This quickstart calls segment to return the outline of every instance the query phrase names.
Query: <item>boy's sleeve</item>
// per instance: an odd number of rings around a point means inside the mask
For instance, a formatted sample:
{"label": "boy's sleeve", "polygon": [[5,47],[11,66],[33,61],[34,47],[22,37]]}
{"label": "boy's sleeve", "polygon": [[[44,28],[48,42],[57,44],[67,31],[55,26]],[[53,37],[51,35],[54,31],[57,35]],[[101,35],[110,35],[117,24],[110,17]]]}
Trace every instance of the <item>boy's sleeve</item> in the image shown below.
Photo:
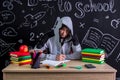
{"label": "boy's sleeve", "polygon": [[[44,59],[52,60],[56,60],[56,55],[54,55],[51,53],[43,53],[40,55],[41,59],[42,60],[46,60]],[[40,50],[42,50],[43,51],[48,49],[49,47],[48,48],[49,44],[49,39]],[[35,49],[37,49],[36,47]]]}
{"label": "boy's sleeve", "polygon": [[79,43],[78,45],[74,46],[76,45],[72,45],[72,47],[73,53],[71,53],[67,55],[66,54],[66,59],[69,59],[67,60],[72,59],[80,59],[81,57],[81,45]]}

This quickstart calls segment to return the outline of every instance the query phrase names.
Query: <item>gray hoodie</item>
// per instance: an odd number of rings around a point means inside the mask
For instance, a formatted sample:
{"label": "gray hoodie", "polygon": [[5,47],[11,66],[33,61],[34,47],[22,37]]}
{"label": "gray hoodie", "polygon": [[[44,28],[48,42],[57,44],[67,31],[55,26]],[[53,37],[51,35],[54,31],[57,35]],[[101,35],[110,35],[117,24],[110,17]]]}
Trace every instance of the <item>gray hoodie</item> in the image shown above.
{"label": "gray hoodie", "polygon": [[[54,29],[54,33],[55,35],[47,40],[47,41],[41,49],[42,50],[50,49],[49,50],[50,53],[48,54],[43,54],[45,53],[41,54],[41,58],[43,59],[54,60],[56,59],[56,55],[61,54],[59,53],[64,53],[66,55],[66,59],[70,59],[68,60],[73,59],[80,59],[81,56],[80,51],[81,53],[81,48],[80,44],[76,45],[75,44],[74,46],[72,41],[70,41],[70,39],[73,35],[73,26],[71,18],[66,16],[67,17],[64,17],[58,20],[58,22],[55,28]],[[69,29],[71,32],[71,36],[64,41],[66,42],[64,42],[62,46],[60,41],[59,37],[60,39],[59,34],[59,30],[62,26],[62,24],[66,25]],[[72,48],[72,52],[71,54],[71,50]]]}

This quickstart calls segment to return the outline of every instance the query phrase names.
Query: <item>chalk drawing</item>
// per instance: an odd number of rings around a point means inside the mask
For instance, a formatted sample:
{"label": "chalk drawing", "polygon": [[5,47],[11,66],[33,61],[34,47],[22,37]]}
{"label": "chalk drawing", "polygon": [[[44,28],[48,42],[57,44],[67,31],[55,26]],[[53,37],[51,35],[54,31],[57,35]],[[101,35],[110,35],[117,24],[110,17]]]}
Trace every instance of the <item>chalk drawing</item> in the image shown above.
{"label": "chalk drawing", "polygon": [[13,6],[12,2],[8,1],[4,1],[3,3],[3,7],[7,7],[8,10],[12,10],[14,6]]}
{"label": "chalk drawing", "polygon": [[15,20],[15,14],[12,12],[7,10],[3,10],[5,11],[0,12],[0,26],[3,26],[5,24],[10,24],[14,22]]}
{"label": "chalk drawing", "polygon": [[44,20],[43,19],[42,24],[46,24],[46,21]]}
{"label": "chalk drawing", "polygon": [[2,35],[6,36],[13,37],[17,36],[17,33],[14,28],[10,27],[6,28],[6,29],[2,31]]}
{"label": "chalk drawing", "polygon": [[19,43],[23,43],[23,39],[19,39],[18,41]]}
{"label": "chalk drawing", "polygon": [[4,56],[7,52],[14,51],[16,50],[12,47],[14,47],[16,43],[7,43],[1,39],[0,40],[0,57]]}
{"label": "chalk drawing", "polygon": [[105,16],[105,19],[109,19],[110,18],[107,14],[107,16]]}
{"label": "chalk drawing", "polygon": [[23,18],[25,18],[25,22],[22,24],[25,26],[30,26],[30,28],[33,28],[37,26],[39,20],[41,20],[46,14],[46,12],[37,12],[39,13],[34,14],[36,15],[28,14]]}
{"label": "chalk drawing", "polygon": [[46,9],[48,13],[49,12],[50,12],[50,16],[51,14],[52,16],[54,9],[55,11],[54,6],[50,6],[49,4],[42,4],[42,6],[43,6],[48,9]]}
{"label": "chalk drawing", "polygon": [[13,2],[17,2],[18,4],[22,5],[22,2],[19,0],[9,0],[11,1],[5,0],[3,3],[3,7],[7,7],[8,10],[13,10],[14,7]]}
{"label": "chalk drawing", "polygon": [[28,6],[37,6],[39,1],[40,0],[28,0]]}
{"label": "chalk drawing", "polygon": [[23,13],[25,13],[25,10],[20,11]]}
{"label": "chalk drawing", "polygon": [[112,28],[117,29],[119,27],[120,23],[120,18],[118,19],[113,19],[111,22],[111,27],[114,27]]}
{"label": "chalk drawing", "polygon": [[105,49],[105,50],[108,55],[108,58],[110,56],[118,45],[119,43],[119,39],[118,39],[111,35],[106,33],[104,34],[105,33],[101,33],[103,32],[98,29],[93,27],[90,27],[82,41],[82,46],[83,44],[88,46],[91,47],[96,48],[100,48]]}
{"label": "chalk drawing", "polygon": [[120,60],[120,52],[119,54],[115,60],[117,61],[115,62],[119,62]]}
{"label": "chalk drawing", "polygon": [[84,28],[85,23],[79,22],[79,26],[80,28]]}
{"label": "chalk drawing", "polygon": [[99,19],[95,18],[94,17],[93,22],[99,23]]}

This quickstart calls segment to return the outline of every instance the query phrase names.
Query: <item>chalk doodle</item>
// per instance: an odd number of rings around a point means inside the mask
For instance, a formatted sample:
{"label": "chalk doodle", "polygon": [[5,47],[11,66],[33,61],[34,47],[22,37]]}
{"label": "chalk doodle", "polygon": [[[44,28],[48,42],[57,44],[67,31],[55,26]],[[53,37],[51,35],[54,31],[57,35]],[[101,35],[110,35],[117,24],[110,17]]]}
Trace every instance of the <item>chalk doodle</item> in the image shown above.
{"label": "chalk doodle", "polygon": [[107,16],[105,16],[105,19],[109,19],[110,18],[107,14]]}
{"label": "chalk doodle", "polygon": [[42,4],[42,6],[43,6],[48,9],[46,9],[48,13],[49,12],[50,12],[50,16],[51,14],[52,16],[54,9],[55,11],[54,6],[50,6],[49,4]]}
{"label": "chalk doodle", "polygon": [[83,23],[79,22],[80,25],[79,26],[80,28],[84,28],[85,23]]}
{"label": "chalk doodle", "polygon": [[30,14],[29,14],[24,17],[25,18],[25,22],[22,24],[25,26],[30,26],[30,28],[33,28],[37,26],[39,20],[41,20],[46,14],[46,12],[39,12],[34,15]]}
{"label": "chalk doodle", "polygon": [[120,23],[120,18],[118,19],[113,19],[111,22],[111,27],[114,27],[112,28],[117,29],[119,27]]}
{"label": "chalk doodle", "polygon": [[99,19],[95,18],[94,17],[93,22],[99,23]]}
{"label": "chalk doodle", "polygon": [[6,36],[13,37],[17,36],[17,33],[14,28],[10,27],[6,28],[6,29],[2,31],[2,35]]}
{"label": "chalk doodle", "polygon": [[28,0],[28,6],[37,6],[39,1],[40,0]]}
{"label": "chalk doodle", "polygon": [[19,39],[18,41],[19,43],[23,43],[23,39]]}
{"label": "chalk doodle", "polygon": [[119,39],[118,39],[111,35],[106,33],[107,34],[103,34],[102,31],[99,30],[99,29],[92,27],[90,27],[83,40],[82,41],[82,46],[84,44],[90,47],[96,48],[100,48],[105,49],[105,50],[108,55],[108,58],[110,56],[118,45],[119,43]]}
{"label": "chalk doodle", "polygon": [[4,56],[8,51],[11,52],[9,51],[14,51],[16,50],[12,47],[14,47],[16,43],[7,43],[1,39],[0,40],[0,57]]}
{"label": "chalk doodle", "polygon": [[12,2],[8,1],[4,1],[3,3],[3,7],[7,7],[8,10],[12,10],[14,6],[13,6]]}
{"label": "chalk doodle", "polygon": [[7,10],[3,10],[5,11],[0,12],[0,26],[3,26],[5,24],[10,24],[14,22],[15,20],[15,14],[12,12]]}
{"label": "chalk doodle", "polygon": [[68,1],[63,2],[63,0],[58,0],[58,3],[57,4],[60,12],[64,12],[64,11],[68,12],[72,11],[72,4]]}
{"label": "chalk doodle", "polygon": [[42,24],[46,24],[46,21],[44,20],[43,19]]}
{"label": "chalk doodle", "polygon": [[117,61],[115,62],[119,62],[120,60],[120,52],[119,54],[115,60]]}
{"label": "chalk doodle", "polygon": [[13,2],[14,1],[21,5],[22,5],[22,2],[19,0],[11,0],[9,1],[5,0],[3,3],[3,7],[5,7],[9,10],[13,10],[14,7]]}

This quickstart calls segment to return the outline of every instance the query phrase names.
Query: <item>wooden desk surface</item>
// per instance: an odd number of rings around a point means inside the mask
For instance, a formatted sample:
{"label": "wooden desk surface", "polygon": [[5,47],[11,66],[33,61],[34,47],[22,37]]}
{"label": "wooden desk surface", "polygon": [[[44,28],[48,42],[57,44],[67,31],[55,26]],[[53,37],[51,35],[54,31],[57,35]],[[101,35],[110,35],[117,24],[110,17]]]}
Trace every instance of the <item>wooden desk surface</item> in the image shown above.
{"label": "wooden desk surface", "polygon": [[[15,64],[11,64],[1,71],[6,72],[24,72],[22,71],[27,72],[116,72],[116,70],[107,64],[106,63],[102,64],[98,64],[90,63],[82,62],[78,60],[72,60],[74,61],[67,62],[67,67],[57,68],[52,68],[52,70],[49,70],[42,66],[40,66],[42,67],[37,69],[33,69],[29,66],[31,65],[27,65],[19,66]],[[96,66],[96,68],[92,69],[88,69],[84,67],[84,64],[92,64]],[[71,67],[80,66],[78,65],[82,66],[82,70],[75,69],[73,68],[69,68]]]}
{"label": "wooden desk surface", "polygon": [[[40,77],[40,80],[61,80],[58,78],[62,78],[62,80],[115,80],[116,74],[116,70],[107,64],[106,63],[102,64],[98,64],[90,63],[96,66],[96,68],[92,69],[88,69],[84,67],[84,64],[89,64],[89,63],[78,61],[80,60],[72,60],[74,61],[67,62],[67,67],[58,68],[48,69],[44,68],[46,67],[41,66],[41,68],[35,69],[31,69],[30,65],[19,66],[14,64],[11,64],[7,66],[7,67],[2,70],[3,74],[3,76],[4,80],[27,80],[25,79],[30,80],[38,80]],[[82,70],[80,70],[73,68],[69,68],[71,67],[80,66],[78,65],[82,66]]]}

